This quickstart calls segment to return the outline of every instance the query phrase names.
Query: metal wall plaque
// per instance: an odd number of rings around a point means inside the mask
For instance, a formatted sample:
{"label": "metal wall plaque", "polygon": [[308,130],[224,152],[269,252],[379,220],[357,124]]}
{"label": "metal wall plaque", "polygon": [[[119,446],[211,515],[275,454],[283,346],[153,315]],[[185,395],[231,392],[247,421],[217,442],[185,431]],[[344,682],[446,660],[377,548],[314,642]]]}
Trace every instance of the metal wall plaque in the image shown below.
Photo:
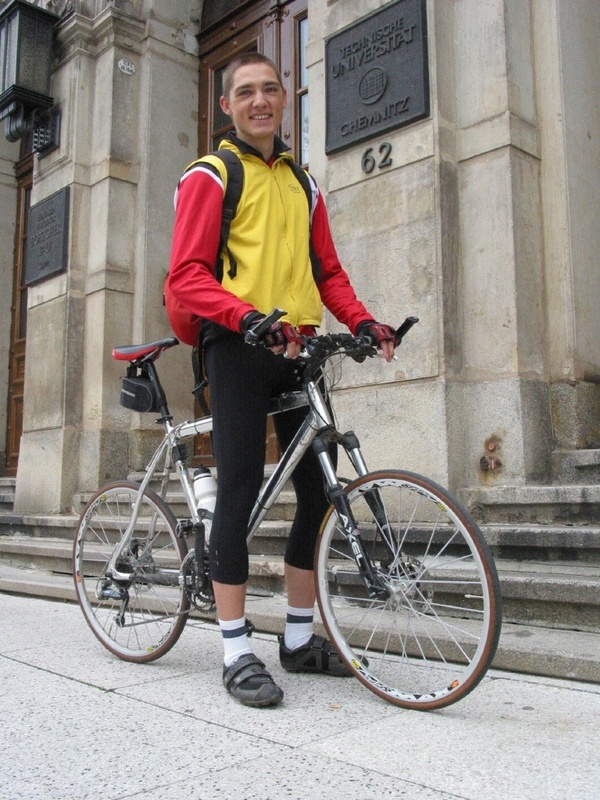
{"label": "metal wall plaque", "polygon": [[429,115],[429,82],[427,48],[426,0],[398,0],[327,39],[325,49],[326,87],[326,150],[328,154],[423,118]]}
{"label": "metal wall plaque", "polygon": [[67,186],[29,209],[24,276],[24,285],[30,285],[67,270],[68,244],[70,187]]}

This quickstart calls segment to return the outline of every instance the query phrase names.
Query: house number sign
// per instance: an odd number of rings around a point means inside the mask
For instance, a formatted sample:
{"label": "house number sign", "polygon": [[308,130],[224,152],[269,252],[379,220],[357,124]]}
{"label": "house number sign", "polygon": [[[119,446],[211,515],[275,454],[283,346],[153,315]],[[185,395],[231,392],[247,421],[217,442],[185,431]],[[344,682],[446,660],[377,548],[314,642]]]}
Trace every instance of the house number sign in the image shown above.
{"label": "house number sign", "polygon": [[392,145],[388,142],[384,142],[376,149],[371,147],[364,151],[361,161],[361,169],[367,174],[372,173],[376,167],[379,169],[383,169],[392,165]]}

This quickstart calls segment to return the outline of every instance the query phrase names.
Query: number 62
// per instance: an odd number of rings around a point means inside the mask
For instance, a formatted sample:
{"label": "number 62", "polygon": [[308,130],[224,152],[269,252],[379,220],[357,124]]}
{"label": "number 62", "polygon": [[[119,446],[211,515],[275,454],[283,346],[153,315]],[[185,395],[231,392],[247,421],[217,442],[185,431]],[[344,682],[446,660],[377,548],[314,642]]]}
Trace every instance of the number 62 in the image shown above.
{"label": "number 62", "polygon": [[381,157],[381,158],[378,162],[373,154],[373,148],[369,148],[363,153],[361,161],[361,167],[364,173],[369,174],[376,168],[382,169],[388,167],[392,164],[392,160],[391,156],[392,146],[389,142],[383,142],[379,147],[377,151]]}

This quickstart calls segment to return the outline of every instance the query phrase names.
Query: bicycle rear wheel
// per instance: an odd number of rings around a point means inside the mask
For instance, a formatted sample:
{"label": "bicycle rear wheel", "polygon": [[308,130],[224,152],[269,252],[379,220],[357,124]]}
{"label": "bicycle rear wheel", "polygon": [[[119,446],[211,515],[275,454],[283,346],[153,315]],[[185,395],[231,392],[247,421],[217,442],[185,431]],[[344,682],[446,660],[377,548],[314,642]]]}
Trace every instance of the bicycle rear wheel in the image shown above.
{"label": "bicycle rear wheel", "polygon": [[481,681],[495,654],[501,626],[501,605],[499,581],[491,553],[479,529],[469,513],[440,486],[417,474],[399,471],[373,472],[352,482],[345,490],[366,552],[386,592],[383,597],[370,598],[352,552],[333,509],[328,510],[321,529],[315,559],[318,604],[329,636],[354,675],[374,693],[395,705],[425,711],[450,705],[467,695]]}
{"label": "bicycle rear wheel", "polygon": [[149,662],[162,656],[176,643],[184,628],[189,608],[189,598],[180,580],[180,569],[187,550],[185,541],[177,536],[175,518],[167,505],[154,492],[147,490],[143,495],[134,533],[117,566],[119,572],[129,574],[128,580],[114,580],[107,573],[107,568],[116,544],[123,538],[131,520],[133,507],[139,493],[139,485],[132,482],[117,482],[108,485],[94,495],[84,510],[75,536],[73,556],[73,571],[77,596],[84,615],[94,634],[107,649],[123,660],[135,662]]}

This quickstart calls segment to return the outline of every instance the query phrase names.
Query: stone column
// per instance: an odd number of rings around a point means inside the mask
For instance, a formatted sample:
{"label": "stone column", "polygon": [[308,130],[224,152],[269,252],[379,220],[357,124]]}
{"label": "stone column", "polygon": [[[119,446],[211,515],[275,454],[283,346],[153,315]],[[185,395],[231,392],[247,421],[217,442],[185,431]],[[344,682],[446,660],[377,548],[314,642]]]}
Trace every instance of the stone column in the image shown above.
{"label": "stone column", "polygon": [[[416,315],[421,319],[398,352],[398,361],[388,365],[377,359],[357,366],[347,362],[335,394],[335,406],[341,429],[354,428],[360,438],[370,468],[402,467],[428,474],[446,485],[449,473],[443,347],[440,339],[443,320],[443,292],[439,214],[439,169],[436,140],[435,99],[431,117],[324,157],[326,105],[325,86],[324,37],[332,36],[386,4],[370,0],[311,3],[308,48],[310,107],[310,165],[326,198],[334,237],[342,264],[349,273],[356,292],[376,319],[397,325],[408,315]],[[391,164],[367,173],[362,169],[362,158],[370,146],[375,154],[384,141],[390,148]],[[349,121],[372,110],[360,105],[358,97],[355,106],[347,109]],[[334,320],[326,319],[325,328],[335,327]],[[435,52],[430,52],[429,65],[435,65]],[[432,98],[435,94],[435,76],[432,72]]]}
{"label": "stone column", "polygon": [[[59,30],[60,61],[53,78],[53,92],[61,106],[63,123],[61,149],[37,164],[33,204],[65,185],[72,187],[68,273],[49,280],[30,291],[25,416],[15,502],[15,510],[55,512],[70,509],[74,492],[95,489],[108,480],[126,477],[131,470],[143,468],[148,447],[145,442],[154,432],[153,420],[130,414],[119,406],[119,378],[125,368],[110,358],[113,346],[162,337],[169,333],[162,305],[162,283],[168,267],[174,186],[180,173],[196,154],[197,74],[194,9],[198,4],[190,2],[82,3],[62,21]],[[181,359],[173,358],[164,378],[168,383]],[[176,395],[173,403],[191,405],[189,391],[184,402]]]}
{"label": "stone column", "polygon": [[600,190],[600,105],[599,101],[600,67],[597,52],[600,35],[600,5],[594,0],[584,0],[576,4],[561,0],[535,0],[532,4],[535,23],[536,85],[541,133],[540,142],[542,159],[541,168],[547,296],[546,318],[548,366],[551,383],[553,428],[557,449],[600,448],[600,316],[597,309],[600,292],[600,226],[598,222],[598,201]]}
{"label": "stone column", "polygon": [[[393,150],[393,165],[384,172],[361,175],[360,156],[367,144],[336,153],[325,161],[316,154],[315,161],[327,198],[339,250],[361,296],[375,315],[391,321],[413,312],[422,319],[399,353],[399,365],[392,371],[375,366],[346,373],[347,392],[339,392],[340,407],[369,420],[365,439],[373,465],[402,465],[428,473],[453,489],[481,483],[517,483],[548,480],[551,444],[551,428],[544,356],[544,286],[539,132],[536,106],[533,25],[530,0],[490,0],[486,2],[431,0],[428,4],[431,118],[385,135]],[[341,1],[320,4],[321,28],[329,36],[384,4],[365,0],[357,4]],[[311,16],[311,110],[324,100],[316,78],[322,73],[322,47]]]}
{"label": "stone column", "polygon": [[435,37],[438,59],[438,76],[450,68],[440,81],[440,126],[440,157],[450,163],[449,174],[456,165],[456,189],[451,189],[458,211],[457,254],[449,276],[442,263],[443,280],[454,288],[446,293],[445,316],[448,393],[449,441],[453,484],[544,482],[549,476],[551,431],[544,359],[544,289],[540,183],[540,152],[534,76],[533,24],[529,1],[513,0],[473,4],[465,0],[451,4],[436,3]]}

